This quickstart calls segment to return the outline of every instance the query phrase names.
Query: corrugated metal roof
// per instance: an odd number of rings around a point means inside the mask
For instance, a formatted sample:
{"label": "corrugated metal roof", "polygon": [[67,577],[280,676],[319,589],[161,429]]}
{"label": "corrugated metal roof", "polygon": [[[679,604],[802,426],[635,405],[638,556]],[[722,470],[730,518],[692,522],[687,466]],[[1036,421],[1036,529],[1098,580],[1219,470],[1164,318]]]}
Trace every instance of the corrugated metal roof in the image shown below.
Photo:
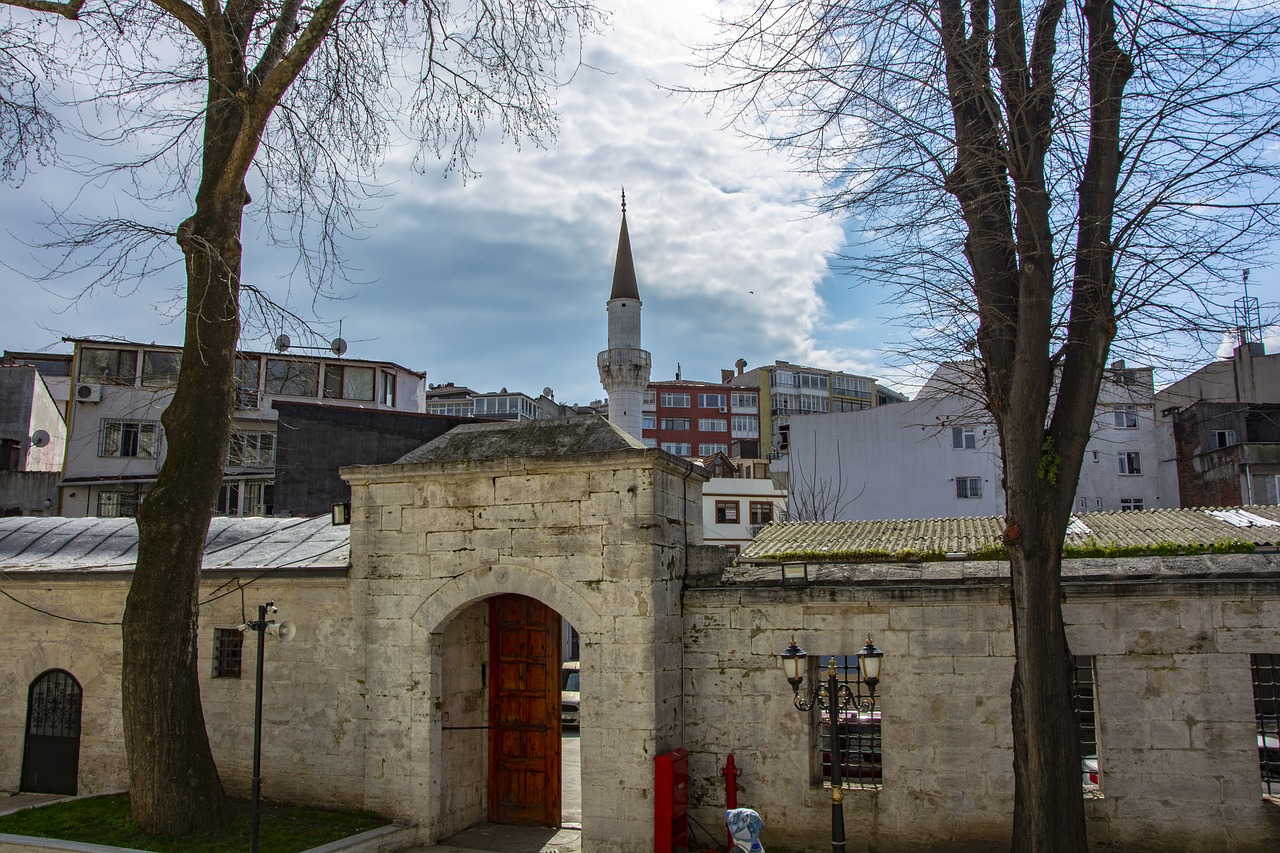
{"label": "corrugated metal roof", "polygon": [[[902,520],[775,523],[765,527],[742,551],[739,562],[768,559],[768,555],[804,553],[810,561],[820,560],[822,552],[831,552],[836,559],[846,559],[850,553],[959,553],[997,544],[1007,527],[1004,517]],[[1276,545],[1280,540],[1280,507],[1254,507],[1244,509],[1165,509],[1136,512],[1096,512],[1075,514],[1068,529],[1067,545],[1086,546],[1092,541],[1104,546],[1208,545],[1232,538],[1260,545]]]}
{"label": "corrugated metal roof", "polygon": [[[127,518],[73,518],[13,517],[0,519],[0,572],[48,571],[132,571],[136,560],[138,536],[135,520]],[[203,558],[203,569],[261,570],[295,568],[347,568],[350,564],[350,526],[334,526],[326,515],[312,518],[213,518]]]}

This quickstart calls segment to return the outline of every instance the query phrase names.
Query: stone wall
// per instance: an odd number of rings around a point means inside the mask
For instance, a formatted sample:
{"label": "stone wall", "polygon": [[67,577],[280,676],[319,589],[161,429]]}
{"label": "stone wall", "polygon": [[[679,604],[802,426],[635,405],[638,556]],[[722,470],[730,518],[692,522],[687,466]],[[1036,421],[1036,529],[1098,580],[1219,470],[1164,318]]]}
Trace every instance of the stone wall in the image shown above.
{"label": "stone wall", "polygon": [[[764,819],[766,849],[817,850],[830,843],[830,793],[815,782],[808,716],[796,710],[776,657],[793,637],[814,655],[854,654],[870,632],[885,655],[879,695],[883,741],[883,786],[878,790],[850,790],[844,798],[850,851],[1009,849],[1013,795],[1009,688],[1013,666],[1007,587],[998,576],[982,582],[983,564],[970,564],[967,582],[792,587],[709,584],[685,591],[686,746],[691,752],[691,796],[697,821],[711,828],[721,819],[725,792],[719,770],[732,752],[741,771],[739,803],[759,809]],[[1102,798],[1087,801],[1090,837],[1097,850],[1272,851],[1280,841],[1280,803],[1261,798],[1248,654],[1280,651],[1280,592],[1275,557],[1265,558],[1266,583],[1195,583],[1090,581],[1070,584],[1064,608],[1072,652],[1096,657]],[[1154,578],[1166,565],[1200,558],[1172,558],[1134,568]]]}

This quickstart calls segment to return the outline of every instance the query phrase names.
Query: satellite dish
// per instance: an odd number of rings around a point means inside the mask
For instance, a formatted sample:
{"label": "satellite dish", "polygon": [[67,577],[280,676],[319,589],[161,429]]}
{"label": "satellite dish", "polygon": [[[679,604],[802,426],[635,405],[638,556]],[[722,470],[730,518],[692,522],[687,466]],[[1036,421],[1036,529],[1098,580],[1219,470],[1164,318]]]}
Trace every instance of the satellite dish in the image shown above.
{"label": "satellite dish", "polygon": [[330,348],[335,355],[340,356],[344,355],[348,348],[347,342],[342,337],[336,337],[331,343]]}
{"label": "satellite dish", "polygon": [[284,352],[288,350],[291,344],[291,341],[288,335],[282,333],[275,339],[274,344],[275,347],[278,352]]}
{"label": "satellite dish", "polygon": [[47,431],[41,429],[36,431],[30,436],[31,445],[37,448],[42,448],[48,445],[51,437]]}
{"label": "satellite dish", "polygon": [[554,399],[554,392],[552,388],[548,386],[543,388],[543,395],[549,399]]}

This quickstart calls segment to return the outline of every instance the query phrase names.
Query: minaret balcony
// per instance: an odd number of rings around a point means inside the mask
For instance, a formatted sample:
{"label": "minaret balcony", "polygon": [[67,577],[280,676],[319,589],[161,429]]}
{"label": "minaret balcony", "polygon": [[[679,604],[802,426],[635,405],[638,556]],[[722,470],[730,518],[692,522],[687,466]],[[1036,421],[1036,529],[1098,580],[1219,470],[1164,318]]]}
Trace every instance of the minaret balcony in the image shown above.
{"label": "minaret balcony", "polygon": [[634,347],[626,347],[622,348],[612,348],[598,353],[597,362],[600,372],[610,371],[619,369],[632,370],[639,368],[647,372],[651,370],[651,354],[647,351]]}

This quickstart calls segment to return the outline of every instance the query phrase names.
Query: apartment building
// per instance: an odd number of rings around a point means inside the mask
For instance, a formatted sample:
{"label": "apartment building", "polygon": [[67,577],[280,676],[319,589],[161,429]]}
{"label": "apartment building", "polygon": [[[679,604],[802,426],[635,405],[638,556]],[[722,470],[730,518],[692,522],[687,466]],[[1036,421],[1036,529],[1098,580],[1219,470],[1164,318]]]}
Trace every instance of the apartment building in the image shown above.
{"label": "apartment building", "polygon": [[[181,368],[181,347],[87,339],[67,339],[74,347],[66,451],[56,513],[67,516],[132,516],[156,477],[167,451],[161,416],[171,400]],[[237,355],[233,431],[216,512],[227,515],[271,515],[278,413],[270,405],[276,399],[373,410],[419,412],[423,411],[426,375],[391,362],[296,354],[288,352],[243,352]]]}

